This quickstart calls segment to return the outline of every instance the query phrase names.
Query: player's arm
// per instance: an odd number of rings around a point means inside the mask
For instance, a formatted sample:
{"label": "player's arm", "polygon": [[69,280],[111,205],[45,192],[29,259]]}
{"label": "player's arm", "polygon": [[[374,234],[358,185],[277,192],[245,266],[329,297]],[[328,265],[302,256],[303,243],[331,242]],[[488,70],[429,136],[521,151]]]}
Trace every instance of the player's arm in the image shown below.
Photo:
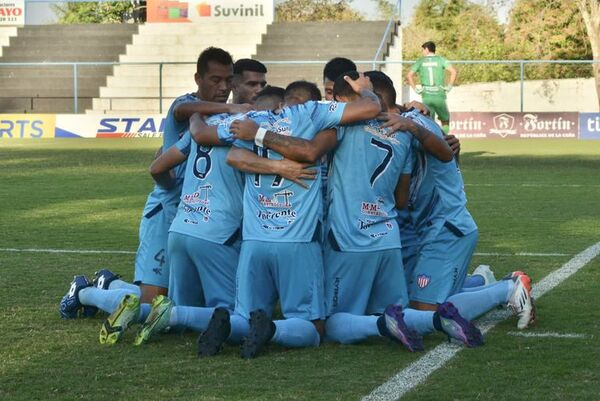
{"label": "player's arm", "polygon": [[186,102],[177,104],[173,110],[174,118],[178,121],[184,121],[188,119],[196,113],[203,115],[208,115],[224,113],[234,114],[239,113],[245,113],[251,110],[252,106],[248,104],[232,104],[213,102],[208,102],[199,100],[194,102]]}
{"label": "player's arm", "polygon": [[150,167],[150,173],[157,184],[165,189],[169,189],[173,187],[175,183],[175,175],[172,168],[180,164],[187,159],[187,155],[185,154],[175,146],[171,146],[166,152],[160,154],[153,162]]}
{"label": "player's arm", "polygon": [[411,69],[407,74],[406,78],[411,88],[416,91],[416,83],[415,78],[416,72]]}
{"label": "player's arm", "polygon": [[378,96],[373,92],[373,88],[369,78],[360,73],[358,78],[354,80],[347,76],[343,77],[350,85],[355,92],[360,95],[360,99],[346,104],[343,111],[340,122],[341,125],[345,125],[375,118],[381,111],[381,105]]}
{"label": "player's arm", "polygon": [[449,83],[448,81],[448,86],[451,87],[453,86],[457,78],[458,73],[455,67],[451,65],[447,65],[446,69],[450,74]]}
{"label": "player's arm", "polygon": [[308,189],[308,185],[301,180],[315,180],[318,170],[307,168],[311,165],[307,163],[299,163],[292,160],[285,159],[279,160],[272,160],[264,157],[260,157],[251,151],[234,146],[232,146],[227,157],[227,163],[231,166],[246,173],[277,175],[294,182],[303,187]]}
{"label": "player's arm", "polygon": [[408,205],[410,182],[410,174],[402,174],[400,177],[394,192],[395,198],[395,205],[397,209],[404,209]]}
{"label": "player's arm", "polygon": [[199,113],[193,113],[190,118],[190,125],[189,129],[193,140],[197,143],[201,145],[210,146],[226,146],[226,144],[221,141],[218,135],[217,126],[211,126],[207,125]]}
{"label": "player's arm", "polygon": [[408,132],[416,138],[427,152],[431,154],[439,160],[443,162],[448,162],[452,160],[454,155],[447,142],[442,138],[436,135],[424,127],[407,118],[403,117],[398,114],[392,113],[382,113],[379,118],[383,122],[382,127],[389,127],[394,131],[401,131]]}

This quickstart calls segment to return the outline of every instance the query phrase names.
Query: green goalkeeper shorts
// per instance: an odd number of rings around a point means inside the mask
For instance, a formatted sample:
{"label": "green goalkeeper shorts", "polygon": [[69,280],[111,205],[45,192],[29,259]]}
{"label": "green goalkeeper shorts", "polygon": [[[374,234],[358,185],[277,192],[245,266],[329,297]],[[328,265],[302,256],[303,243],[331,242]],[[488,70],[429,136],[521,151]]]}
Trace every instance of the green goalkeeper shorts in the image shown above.
{"label": "green goalkeeper shorts", "polygon": [[432,118],[435,120],[436,114],[440,121],[449,121],[449,112],[446,101],[446,95],[435,95],[423,94],[422,99],[424,104],[430,111]]}

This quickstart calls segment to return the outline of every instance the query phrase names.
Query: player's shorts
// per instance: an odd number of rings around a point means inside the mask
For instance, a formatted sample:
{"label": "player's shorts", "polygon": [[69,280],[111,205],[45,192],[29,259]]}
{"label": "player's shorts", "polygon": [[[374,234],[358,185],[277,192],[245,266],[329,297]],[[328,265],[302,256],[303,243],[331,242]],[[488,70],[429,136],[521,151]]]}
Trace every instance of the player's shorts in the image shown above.
{"label": "player's shorts", "polygon": [[393,304],[408,306],[408,297],[402,260],[401,248],[369,252],[346,252],[334,250],[332,244],[328,241],[325,250],[324,264],[325,268],[325,300],[327,316],[340,312],[344,312],[359,315],[381,314],[388,305]]}
{"label": "player's shorts", "polygon": [[219,244],[179,233],[170,232],[168,243],[169,260],[171,268],[171,275],[169,283],[169,296],[178,306],[192,306],[223,307],[233,311],[235,299],[235,284],[240,245],[240,241],[234,241],[231,245]]}
{"label": "player's shorts", "polygon": [[405,246],[403,244],[402,251],[402,258],[406,283],[410,282],[413,275],[414,271],[417,261],[419,253],[419,247],[418,243],[413,245]]}
{"label": "player's shorts", "polygon": [[142,284],[168,288],[169,282],[169,264],[167,258],[167,249],[168,231],[172,221],[173,213],[163,210],[163,205],[159,203],[156,207],[142,217],[139,228],[139,244],[135,260],[135,265],[134,282]]}
{"label": "player's shorts", "polygon": [[318,320],[324,318],[323,283],[323,266],[321,245],[316,241],[305,243],[266,242],[251,240],[245,240],[242,244],[237,276],[237,288],[235,312],[248,319],[251,312],[258,309],[264,309],[271,317],[278,298],[284,318],[300,318],[306,320]]}
{"label": "player's shorts", "polygon": [[468,267],[477,244],[478,236],[477,230],[464,236],[458,236],[445,226],[434,240],[421,245],[415,268],[408,286],[410,300],[431,304],[437,304],[445,302],[448,297],[460,291],[466,278]]}
{"label": "player's shorts", "polygon": [[440,121],[449,121],[450,117],[449,111],[447,106],[445,94],[438,94],[434,95],[428,94],[423,94],[422,99],[423,103],[430,111],[432,119],[435,120],[436,114]]}

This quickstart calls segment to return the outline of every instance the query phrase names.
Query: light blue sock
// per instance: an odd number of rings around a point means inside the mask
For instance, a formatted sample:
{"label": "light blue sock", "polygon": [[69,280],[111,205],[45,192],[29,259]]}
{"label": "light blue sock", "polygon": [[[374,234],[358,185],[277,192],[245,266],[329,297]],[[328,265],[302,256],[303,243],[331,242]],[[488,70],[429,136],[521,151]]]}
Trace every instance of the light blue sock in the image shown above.
{"label": "light blue sock", "polygon": [[326,340],[337,342],[344,344],[350,344],[365,340],[369,337],[381,335],[377,325],[378,316],[362,316],[345,313],[335,313],[326,320],[325,325]]}
{"label": "light blue sock", "polygon": [[320,336],[313,323],[304,319],[294,318],[287,319],[274,321],[276,328],[275,333],[271,341],[283,346],[296,348],[303,347],[315,347],[319,345],[320,341]]}
{"label": "light blue sock", "polygon": [[130,290],[121,289],[115,290],[104,290],[93,287],[87,287],[79,291],[79,299],[82,304],[85,305],[95,306],[109,314],[116,310],[120,302],[125,295],[131,294]]}
{"label": "light blue sock", "polygon": [[475,275],[468,275],[465,280],[463,285],[463,289],[466,288],[470,288],[484,286],[485,284],[485,278],[481,275],[477,274]]}
{"label": "light blue sock", "polygon": [[415,331],[420,335],[425,335],[434,332],[435,328],[433,324],[433,319],[434,311],[425,311],[417,310],[410,308],[403,308],[404,320],[407,327]]}
{"label": "light blue sock", "polygon": [[146,322],[145,321],[149,314],[151,310],[151,304],[146,303],[142,303],[141,305],[140,303],[140,312],[137,321],[140,323]]}
{"label": "light blue sock", "polygon": [[130,293],[136,295],[139,299],[141,296],[141,290],[139,286],[134,284],[129,283],[119,279],[112,281],[109,285],[108,290],[125,289],[127,289],[131,291]]}
{"label": "light blue sock", "polygon": [[495,307],[507,302],[514,288],[514,282],[511,280],[502,280],[488,286],[482,287],[477,291],[471,291],[454,294],[446,300],[452,302],[459,311],[461,316],[468,320],[472,320],[480,316]]}
{"label": "light blue sock", "polygon": [[177,306],[172,308],[169,324],[170,327],[181,326],[198,332],[206,330],[215,308],[209,307]]}
{"label": "light blue sock", "polygon": [[243,338],[248,336],[249,332],[249,321],[240,315],[236,314],[231,314],[230,318],[231,330],[230,337],[226,340],[230,344],[241,344]]}

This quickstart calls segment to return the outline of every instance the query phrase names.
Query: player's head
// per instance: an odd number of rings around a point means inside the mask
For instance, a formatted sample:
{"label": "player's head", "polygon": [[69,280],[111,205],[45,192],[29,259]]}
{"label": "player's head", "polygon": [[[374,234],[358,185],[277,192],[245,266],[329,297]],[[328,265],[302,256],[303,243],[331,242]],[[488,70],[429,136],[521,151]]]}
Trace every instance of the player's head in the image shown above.
{"label": "player's head", "polygon": [[194,77],[198,87],[198,95],[201,100],[225,103],[231,91],[231,83],[233,76],[233,61],[231,55],[226,51],[222,49],[214,47],[209,47],[202,52],[197,61],[197,70]]}
{"label": "player's head", "polygon": [[421,46],[423,51],[423,54],[427,55],[428,54],[435,54],[436,50],[436,46],[434,42],[431,41],[427,41]]}
{"label": "player's head", "polygon": [[234,75],[232,83],[233,97],[233,103],[241,104],[242,103],[252,103],[257,93],[267,85],[266,76],[267,70],[264,64],[256,60],[245,58],[237,60],[233,66],[233,71]]}
{"label": "player's head", "polygon": [[338,77],[346,72],[351,71],[356,71],[357,69],[356,64],[349,59],[341,57],[337,57],[332,59],[325,65],[323,73],[323,83],[325,91],[325,100],[333,100],[333,86],[335,81]]}
{"label": "player's head", "polygon": [[373,86],[373,91],[380,99],[382,106],[386,111],[395,107],[396,103],[396,91],[393,82],[389,76],[384,73],[380,71],[369,71],[364,73],[370,80]]}
{"label": "player's head", "polygon": [[281,108],[283,106],[285,94],[285,89],[280,87],[272,86],[267,86],[256,94],[254,105],[255,109],[260,110],[273,110]]}
{"label": "player's head", "polygon": [[301,104],[311,100],[317,101],[321,100],[322,96],[320,91],[317,86],[317,85],[311,82],[301,80],[290,83],[285,90],[285,104],[288,106],[292,106],[297,104]]}
{"label": "player's head", "polygon": [[333,88],[333,93],[335,101],[346,102],[351,102],[359,97],[349,84],[344,78],[346,76],[350,77],[351,79],[355,80],[359,78],[359,73],[356,71],[348,71],[338,76],[334,83]]}

